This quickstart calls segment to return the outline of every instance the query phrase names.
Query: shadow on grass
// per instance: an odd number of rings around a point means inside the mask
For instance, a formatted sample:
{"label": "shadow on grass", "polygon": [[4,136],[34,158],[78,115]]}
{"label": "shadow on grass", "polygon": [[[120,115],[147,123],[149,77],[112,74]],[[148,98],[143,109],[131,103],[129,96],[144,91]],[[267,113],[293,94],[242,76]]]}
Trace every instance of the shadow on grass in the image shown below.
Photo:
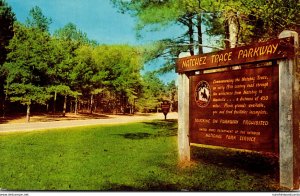
{"label": "shadow on grass", "polygon": [[139,133],[130,133],[122,134],[118,134],[119,136],[123,136],[124,138],[133,140],[144,139],[155,136],[152,134],[150,134],[145,132],[141,132]]}
{"label": "shadow on grass", "polygon": [[78,115],[68,116],[67,117],[67,118],[71,118],[71,121],[73,117],[73,119],[77,119],[79,118],[83,120],[86,119],[106,119],[110,118],[110,117],[104,114],[95,113],[89,114],[91,113],[79,113]]}
{"label": "shadow on grass", "polygon": [[142,186],[130,186],[122,184],[112,183],[108,183],[105,185],[103,186],[105,187],[104,190],[107,191],[125,191],[129,192],[136,191],[149,191],[153,192],[158,191],[156,192],[166,191],[170,192],[171,191],[181,191],[178,185],[165,182],[160,180],[150,178],[142,181],[141,182]]}
{"label": "shadow on grass", "polygon": [[5,117],[1,117],[0,120],[0,124],[5,124],[9,122],[10,121],[14,120],[18,120],[22,119],[26,117],[26,114],[16,114],[12,115],[6,115]]}
{"label": "shadow on grass", "polygon": [[[72,113],[67,113],[64,117],[62,113],[54,113],[56,114],[50,113],[33,113],[30,118],[30,122],[50,122],[66,120],[80,120],[99,119],[106,119],[111,118],[108,116],[103,114],[93,113],[94,114],[86,113],[80,113],[76,115]],[[25,122],[26,116],[26,114],[25,114],[19,113],[21,114],[13,114],[5,116],[5,118],[0,118],[0,124],[4,124],[9,123],[12,121],[19,122]]]}
{"label": "shadow on grass", "polygon": [[169,178],[160,179],[160,173],[146,177],[142,182],[145,186],[142,190],[151,191],[189,191],[194,192],[203,191],[207,192],[214,191],[274,191],[285,190],[279,187],[279,169],[278,158],[275,156],[259,154],[259,153],[240,152],[224,149],[226,150],[203,148],[196,148],[192,147],[192,162],[187,166],[181,167],[183,166],[170,164],[161,161],[148,162],[145,164],[153,165],[153,164],[169,175]]}
{"label": "shadow on grass", "polygon": [[155,130],[155,132],[137,132],[133,133],[117,134],[118,135],[123,137],[127,139],[135,140],[151,138],[164,137],[169,137],[176,136],[177,134],[177,120],[157,120],[149,122],[144,122],[143,124],[152,130]]}
{"label": "shadow on grass", "polygon": [[150,122],[146,122],[142,123],[144,124],[150,127],[150,128],[157,129],[170,129],[178,131],[177,130],[177,119],[168,119],[166,120],[155,120]]}
{"label": "shadow on grass", "polygon": [[137,113],[133,114],[127,113],[110,113],[111,115],[126,116],[145,116],[146,117],[151,116],[154,114],[152,113]]}
{"label": "shadow on grass", "polygon": [[[278,185],[279,173],[279,168],[278,157],[271,154],[241,151],[233,150],[225,148],[212,148],[191,146],[191,157],[192,161],[191,165],[183,168],[175,165],[172,163],[159,160],[146,160],[145,165],[150,165],[161,169],[157,170],[162,172],[144,176],[137,180],[139,183],[135,185],[107,183],[104,190],[113,191],[276,191],[281,190]],[[142,123],[149,128],[149,131],[138,132],[133,130],[132,133],[119,134],[119,136],[132,140],[156,138],[157,137],[169,137],[177,135],[177,120],[157,120],[149,122]]]}
{"label": "shadow on grass", "polygon": [[236,151],[224,149],[214,149],[191,146],[191,158],[197,162],[202,162],[202,163],[218,165],[223,167],[230,168],[235,168],[262,175],[269,175],[273,178],[278,179],[279,177],[279,162],[277,156],[271,154],[267,154],[251,152]]}

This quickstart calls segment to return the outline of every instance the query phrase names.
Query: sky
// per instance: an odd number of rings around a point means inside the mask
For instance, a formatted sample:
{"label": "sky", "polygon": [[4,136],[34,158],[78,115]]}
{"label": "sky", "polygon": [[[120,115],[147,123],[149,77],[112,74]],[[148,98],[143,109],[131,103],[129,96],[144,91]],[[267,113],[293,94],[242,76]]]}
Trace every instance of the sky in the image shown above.
{"label": "sky", "polygon": [[[95,40],[100,44],[123,44],[138,45],[147,43],[169,37],[176,37],[182,33],[183,29],[179,29],[178,27],[169,28],[163,31],[143,33],[143,39],[136,39],[135,25],[136,23],[135,19],[128,14],[123,14],[119,13],[117,8],[115,8],[109,0],[6,0],[8,4],[12,7],[13,11],[16,15],[17,20],[21,22],[25,22],[31,8],[38,6],[42,9],[43,13],[47,18],[51,18],[52,22],[50,26],[50,32],[52,33],[56,30],[64,26],[70,22],[74,23],[80,31],[87,33],[88,38]],[[144,72],[146,71],[155,69],[161,66],[162,61],[156,61],[156,62],[146,65]],[[160,77],[164,82],[168,82],[176,78],[176,73],[170,73]]]}

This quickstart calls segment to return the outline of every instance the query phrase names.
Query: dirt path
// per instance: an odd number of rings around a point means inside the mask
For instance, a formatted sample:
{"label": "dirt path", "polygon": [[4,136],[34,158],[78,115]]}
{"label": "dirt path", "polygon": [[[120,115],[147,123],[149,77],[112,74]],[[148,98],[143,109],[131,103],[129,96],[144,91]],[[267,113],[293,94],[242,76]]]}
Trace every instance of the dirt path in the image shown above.
{"label": "dirt path", "polygon": [[[32,118],[33,122],[27,123],[20,123],[19,120],[12,120],[7,122],[7,124],[0,124],[0,132],[7,132],[26,131],[41,130],[59,128],[75,127],[82,126],[94,125],[103,124],[120,124],[132,122],[138,122],[151,120],[158,119],[164,119],[164,115],[161,113],[157,113],[155,114],[139,114],[131,116],[123,115],[104,115],[92,117],[91,116],[87,117],[82,117],[73,118],[72,116],[68,116],[65,118],[53,118],[47,117],[47,118],[39,116]],[[167,117],[169,119],[177,119],[179,114],[175,113],[169,113]],[[40,122],[45,121],[47,122]]]}

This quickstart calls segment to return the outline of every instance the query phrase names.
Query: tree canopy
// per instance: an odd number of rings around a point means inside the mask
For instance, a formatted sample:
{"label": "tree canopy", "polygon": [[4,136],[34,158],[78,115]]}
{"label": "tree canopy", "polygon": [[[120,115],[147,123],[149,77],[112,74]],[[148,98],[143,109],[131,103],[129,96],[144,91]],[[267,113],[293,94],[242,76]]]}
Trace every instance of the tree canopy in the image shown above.
{"label": "tree canopy", "polygon": [[0,0],[0,28],[1,26],[0,33],[0,66],[2,65],[5,60],[7,52],[6,48],[4,48],[8,45],[9,41],[13,36],[13,25],[15,21],[16,20],[15,15],[12,11],[11,7],[3,0]]}
{"label": "tree canopy", "polygon": [[11,7],[3,0],[0,0],[0,103],[3,109],[2,110],[2,116],[6,115],[5,114],[5,108],[4,110],[5,104],[5,96],[4,91],[5,73],[3,67],[4,62],[6,61],[6,57],[8,52],[6,48],[8,45],[14,34],[13,29],[13,25],[15,21],[16,20],[15,15],[12,11]]}
{"label": "tree canopy", "polygon": [[[299,31],[300,27],[300,12],[299,14],[300,5],[298,1],[292,0],[260,0],[256,1],[240,0],[221,0],[217,1],[209,0],[144,0],[146,1],[130,0],[126,1],[120,0],[111,0],[114,5],[123,13],[128,13],[137,19],[136,28],[138,34],[145,33],[141,30],[159,31],[172,25],[176,25],[185,31],[182,35],[176,38],[172,38],[161,40],[156,44],[157,48],[152,51],[151,59],[162,57],[167,57],[164,67],[160,71],[167,72],[174,69],[174,61],[180,52],[188,50],[192,55],[203,52],[203,46],[214,49],[234,47],[254,42],[277,37],[281,31],[287,29]],[[203,39],[204,35],[211,37],[216,43],[209,42],[205,43]]]}

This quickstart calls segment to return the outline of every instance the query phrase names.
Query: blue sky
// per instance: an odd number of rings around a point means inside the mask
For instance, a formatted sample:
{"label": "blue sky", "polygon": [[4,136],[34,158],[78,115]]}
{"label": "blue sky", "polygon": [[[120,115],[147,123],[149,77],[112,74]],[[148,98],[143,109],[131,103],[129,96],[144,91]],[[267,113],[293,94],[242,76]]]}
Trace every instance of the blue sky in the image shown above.
{"label": "blue sky", "polygon": [[132,44],[137,43],[134,32],[134,19],[127,15],[120,14],[112,5],[109,0],[7,0],[8,4],[12,6],[13,10],[16,14],[18,21],[24,22],[28,16],[29,10],[35,6],[39,6],[42,10],[45,16],[52,19],[52,23],[50,26],[50,31],[53,32],[57,29],[62,27],[70,22],[74,23],[78,28],[87,33],[89,38],[97,40],[100,43],[105,43],[109,44],[114,43],[125,43]]}
{"label": "blue sky", "polygon": [[169,37],[172,32],[175,38],[179,34],[174,33],[174,28],[167,29],[166,31],[147,33],[143,39],[137,40],[134,28],[135,26],[135,19],[128,14],[119,14],[117,8],[113,7],[112,3],[108,0],[6,0],[9,5],[11,6],[19,21],[24,22],[28,16],[30,9],[35,6],[39,6],[42,10],[45,16],[52,19],[52,23],[49,30],[53,33],[57,29],[62,27],[70,22],[74,23],[81,30],[86,33],[90,39],[96,39],[99,43],[112,44],[116,43],[133,44],[141,44],[162,38]]}
{"label": "blue sky", "polygon": [[[38,5],[42,10],[45,16],[52,19],[52,23],[50,26],[50,32],[52,33],[56,30],[63,27],[65,25],[70,22],[74,23],[79,29],[87,34],[89,38],[97,41],[101,44],[129,44],[133,45],[142,44],[168,37],[176,37],[182,33],[183,29],[175,28],[169,28],[164,31],[157,32],[145,33],[142,39],[137,39],[136,34],[134,29],[135,25],[135,19],[129,15],[118,13],[118,11],[109,0],[6,0],[8,4],[12,7],[13,11],[16,15],[18,21],[25,22],[26,19],[31,8]],[[171,73],[160,77],[163,81],[168,82],[176,77],[176,73]],[[151,70],[160,66],[161,61],[156,61],[155,64],[146,65],[145,70]]]}

